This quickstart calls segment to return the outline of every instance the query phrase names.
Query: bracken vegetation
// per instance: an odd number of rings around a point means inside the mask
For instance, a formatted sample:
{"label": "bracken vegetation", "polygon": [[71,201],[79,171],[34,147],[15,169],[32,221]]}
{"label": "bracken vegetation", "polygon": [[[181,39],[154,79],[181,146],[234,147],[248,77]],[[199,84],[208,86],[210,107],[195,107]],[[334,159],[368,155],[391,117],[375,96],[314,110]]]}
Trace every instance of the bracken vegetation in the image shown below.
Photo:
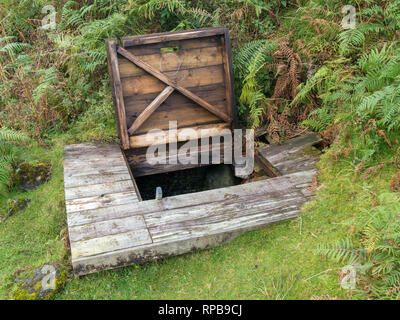
{"label": "bracken vegetation", "polygon": [[[343,176],[368,195],[371,205],[359,210],[359,216],[351,218],[349,222],[353,231],[346,236],[319,245],[314,251],[314,255],[355,266],[358,271],[358,288],[356,298],[400,299],[399,229],[400,197],[400,143],[400,1],[376,0],[323,1],[319,0],[114,0],[51,1],[39,0],[2,0],[0,4],[0,190],[3,204],[14,193],[10,178],[18,163],[39,157],[37,149],[59,150],[60,144],[84,141],[117,141],[105,50],[105,39],[131,35],[217,26],[228,26],[232,41],[236,99],[240,125],[248,127],[266,129],[269,142],[278,142],[308,130],[319,132],[324,140],[324,146],[328,148],[321,169],[336,172],[334,176],[321,181],[316,201],[305,210],[314,213],[324,210],[326,195],[334,197],[333,184]],[[352,5],[356,9],[355,28],[342,29],[343,5]],[[42,19],[52,11],[41,11],[47,4],[55,7],[55,28],[42,28]],[[394,177],[375,189],[373,179],[388,175]],[[62,161],[59,154],[55,163]]]}

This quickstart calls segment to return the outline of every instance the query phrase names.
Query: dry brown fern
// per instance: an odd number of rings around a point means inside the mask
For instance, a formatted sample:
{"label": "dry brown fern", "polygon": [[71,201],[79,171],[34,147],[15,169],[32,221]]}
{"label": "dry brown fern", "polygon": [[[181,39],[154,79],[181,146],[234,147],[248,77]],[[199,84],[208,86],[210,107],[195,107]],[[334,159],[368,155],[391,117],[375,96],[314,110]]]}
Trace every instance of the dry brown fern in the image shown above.
{"label": "dry brown fern", "polygon": [[[296,96],[298,92],[297,88],[301,81],[301,76],[303,65],[299,54],[292,49],[288,44],[289,35],[274,41],[279,42],[279,46],[273,55],[274,59],[274,65],[276,68],[276,72],[275,76],[276,82],[273,95],[269,100],[269,104],[267,110],[267,118],[269,123],[268,130],[268,134],[273,141],[276,142],[280,141],[282,137],[294,135],[297,131],[297,122],[295,118],[299,116],[297,110],[292,110],[289,118],[289,112],[288,105]],[[295,114],[291,113],[295,111]]]}

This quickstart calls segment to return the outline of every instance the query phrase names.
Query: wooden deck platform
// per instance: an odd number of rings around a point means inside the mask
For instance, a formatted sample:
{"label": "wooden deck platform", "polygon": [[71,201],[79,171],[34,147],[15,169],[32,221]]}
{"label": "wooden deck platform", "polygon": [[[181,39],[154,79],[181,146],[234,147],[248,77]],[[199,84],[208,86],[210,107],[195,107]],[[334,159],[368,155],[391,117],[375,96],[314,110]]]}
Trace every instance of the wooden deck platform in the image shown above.
{"label": "wooden deck platform", "polygon": [[308,200],[310,193],[307,189],[316,173],[313,166],[274,178],[231,187],[165,198],[161,200],[141,201],[138,191],[125,159],[118,145],[85,143],[65,146],[64,173],[66,207],[73,268],[76,276],[103,270],[208,248],[221,244],[234,238],[245,231],[259,228],[275,222],[298,216],[300,207]]}

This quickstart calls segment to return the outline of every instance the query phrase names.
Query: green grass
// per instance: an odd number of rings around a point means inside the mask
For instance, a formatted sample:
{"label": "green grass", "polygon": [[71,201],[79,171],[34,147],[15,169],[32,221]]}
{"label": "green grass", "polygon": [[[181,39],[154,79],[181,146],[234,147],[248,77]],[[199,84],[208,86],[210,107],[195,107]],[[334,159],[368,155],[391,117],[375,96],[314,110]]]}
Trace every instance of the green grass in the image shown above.
{"label": "green grass", "polygon": [[12,192],[5,197],[3,196],[0,201],[0,211],[5,212],[8,198],[14,199],[20,197],[30,197],[32,200],[27,209],[10,217],[4,222],[0,224],[0,295],[4,294],[6,285],[12,280],[11,274],[19,269],[30,266],[39,266],[44,263],[51,261],[59,261],[65,256],[66,252],[63,243],[60,239],[60,234],[62,230],[66,228],[65,206],[64,201],[62,157],[62,145],[59,144],[49,150],[36,146],[31,147],[32,156],[38,158],[43,161],[49,161],[52,165],[52,175],[50,181],[42,185],[33,191],[22,193]]}
{"label": "green grass", "polygon": [[[340,288],[338,272],[343,265],[335,263],[316,254],[316,249],[319,243],[331,243],[354,232],[353,224],[367,214],[363,209],[369,209],[374,202],[376,194],[387,190],[394,169],[388,166],[383,168],[368,182],[354,179],[354,166],[348,161],[333,162],[327,153],[320,162],[320,186],[316,199],[305,206],[301,217],[276,224],[261,230],[246,233],[229,243],[212,249],[153,262],[140,266],[132,266],[98,273],[77,278],[71,277],[64,290],[57,295],[55,299],[280,299],[355,298],[352,292]],[[27,210],[9,218],[5,223],[0,224],[0,295],[4,294],[13,272],[27,266],[37,266],[50,261],[68,261],[69,252],[65,248],[60,233],[66,227],[63,188],[62,157],[62,142],[58,139],[51,151],[35,146],[33,156],[52,162],[53,171],[51,180],[37,189],[23,195],[33,198]],[[6,199],[1,199],[0,206],[4,208]],[[11,197],[19,197],[23,194],[11,193]]]}

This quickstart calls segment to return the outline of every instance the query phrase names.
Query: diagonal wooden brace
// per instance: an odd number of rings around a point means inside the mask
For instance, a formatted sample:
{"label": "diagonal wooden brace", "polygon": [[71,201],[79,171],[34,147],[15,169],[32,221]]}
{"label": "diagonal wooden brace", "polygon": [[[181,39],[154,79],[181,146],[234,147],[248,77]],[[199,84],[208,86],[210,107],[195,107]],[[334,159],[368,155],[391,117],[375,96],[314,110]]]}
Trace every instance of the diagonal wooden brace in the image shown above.
{"label": "diagonal wooden brace", "polygon": [[175,90],[171,86],[167,86],[146,108],[137,118],[128,130],[129,134],[132,135],[150,116],[170,95]]}
{"label": "diagonal wooden brace", "polygon": [[168,77],[159,71],[136,56],[132,54],[122,47],[118,47],[117,52],[136,65],[152,75],[169,86],[178,91],[185,96],[217,116],[226,122],[231,123],[232,121],[231,117],[220,111],[214,106],[210,104],[201,98],[194,94],[188,90],[178,85]]}

